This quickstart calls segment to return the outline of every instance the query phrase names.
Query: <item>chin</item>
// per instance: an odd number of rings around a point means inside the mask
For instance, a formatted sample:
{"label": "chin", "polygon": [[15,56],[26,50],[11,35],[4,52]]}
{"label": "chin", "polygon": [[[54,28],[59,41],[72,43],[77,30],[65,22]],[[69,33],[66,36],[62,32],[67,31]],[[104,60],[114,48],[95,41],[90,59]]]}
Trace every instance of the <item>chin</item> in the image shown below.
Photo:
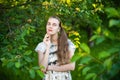
{"label": "chin", "polygon": [[54,34],[53,32],[47,32],[47,34],[51,35],[55,35]]}
{"label": "chin", "polygon": [[49,35],[55,35],[52,33],[46,33]]}
{"label": "chin", "polygon": [[53,36],[55,34],[50,34],[50,36]]}

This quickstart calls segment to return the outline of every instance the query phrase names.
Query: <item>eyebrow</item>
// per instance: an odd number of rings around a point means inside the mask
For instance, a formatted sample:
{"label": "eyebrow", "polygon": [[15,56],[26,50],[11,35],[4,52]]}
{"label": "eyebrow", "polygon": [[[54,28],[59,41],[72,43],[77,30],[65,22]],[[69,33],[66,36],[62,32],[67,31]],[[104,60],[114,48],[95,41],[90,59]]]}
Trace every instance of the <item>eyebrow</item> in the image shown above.
{"label": "eyebrow", "polygon": [[55,24],[57,23],[52,23]]}
{"label": "eyebrow", "polygon": [[[58,24],[56,23],[51,23],[54,24]],[[48,22],[46,23],[50,23],[52,22]]]}

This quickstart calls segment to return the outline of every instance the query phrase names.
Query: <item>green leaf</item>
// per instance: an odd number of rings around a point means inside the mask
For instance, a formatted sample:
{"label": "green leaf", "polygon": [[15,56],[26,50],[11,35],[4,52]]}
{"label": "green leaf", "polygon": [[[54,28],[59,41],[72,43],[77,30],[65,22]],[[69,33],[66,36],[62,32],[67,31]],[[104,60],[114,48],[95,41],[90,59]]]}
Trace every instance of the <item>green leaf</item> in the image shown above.
{"label": "green leaf", "polygon": [[80,45],[80,46],[85,52],[89,54],[90,52],[90,48],[88,47],[89,46],[84,43],[83,43],[81,44]]}
{"label": "green leaf", "polygon": [[20,64],[21,66],[20,62],[15,62],[15,66],[16,68],[20,68]]}
{"label": "green leaf", "polygon": [[44,73],[39,70],[37,70],[38,75],[42,78],[44,77]]}
{"label": "green leaf", "polygon": [[21,45],[17,48],[21,50],[22,50],[28,46],[26,45]]}
{"label": "green leaf", "polygon": [[116,47],[112,47],[114,48],[111,48],[107,51],[112,54],[113,53],[119,52],[120,50],[119,46],[118,48]]}
{"label": "green leaf", "polygon": [[105,37],[101,36],[100,37],[96,39],[96,43],[97,45],[101,43],[105,40]]}
{"label": "green leaf", "polygon": [[114,33],[108,30],[104,30],[103,34],[107,37],[111,39],[114,39],[115,37],[115,35],[113,34]]}
{"label": "green leaf", "polygon": [[36,70],[39,69],[41,68],[39,66],[36,66],[32,68]]}
{"label": "green leaf", "polygon": [[9,61],[7,65],[7,68],[10,68],[14,66],[14,62]]}
{"label": "green leaf", "polygon": [[90,39],[89,41],[92,41],[98,38],[100,36],[96,35],[93,35]]}
{"label": "green leaf", "polygon": [[110,57],[110,53],[106,51],[101,51],[103,52],[100,52],[98,56],[99,58],[99,59],[108,57],[109,55]]}
{"label": "green leaf", "polygon": [[32,69],[29,70],[30,76],[32,79],[35,78],[35,71]]}
{"label": "green leaf", "polygon": [[90,73],[86,75],[88,76],[85,77],[85,80],[92,80],[90,79],[94,80],[96,80],[94,79],[98,76],[94,73]]}
{"label": "green leaf", "polygon": [[25,52],[24,55],[29,55],[33,52],[30,50],[29,50]]}
{"label": "green leaf", "polygon": [[110,58],[108,59],[106,59],[103,64],[105,68],[106,66],[107,70],[110,70],[112,66],[112,59]]}
{"label": "green leaf", "polygon": [[75,54],[72,58],[71,61],[73,62],[78,60],[79,58],[80,60],[80,55],[79,54]]}
{"label": "green leaf", "polygon": [[2,67],[6,66],[7,64],[8,66],[8,60],[4,57],[2,58],[0,58],[2,62]]}
{"label": "green leaf", "polygon": [[84,75],[88,74],[87,73],[90,69],[90,67],[86,67],[82,70],[82,74]]}
{"label": "green leaf", "polygon": [[32,59],[29,57],[25,57],[25,60],[28,62],[32,62]]}
{"label": "green leaf", "polygon": [[115,8],[111,7],[107,8],[105,10],[108,14],[108,18],[113,17],[119,17],[119,13],[118,12]]}
{"label": "green leaf", "polygon": [[5,60],[5,57],[3,57],[1,58],[0,59],[2,62]]}
{"label": "green leaf", "polygon": [[109,27],[111,27],[115,26],[120,27],[120,20],[111,19],[109,22]]}
{"label": "green leaf", "polygon": [[83,57],[80,62],[82,64],[87,64],[91,59],[91,57],[90,57],[86,56],[88,57]]}

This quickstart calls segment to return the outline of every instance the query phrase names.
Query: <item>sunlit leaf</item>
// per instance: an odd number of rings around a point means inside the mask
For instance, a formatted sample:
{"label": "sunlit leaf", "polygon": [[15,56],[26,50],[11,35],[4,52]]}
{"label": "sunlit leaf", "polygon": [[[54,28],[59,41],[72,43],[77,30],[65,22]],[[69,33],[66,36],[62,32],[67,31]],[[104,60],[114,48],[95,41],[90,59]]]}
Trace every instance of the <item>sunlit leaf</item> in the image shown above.
{"label": "sunlit leaf", "polygon": [[83,64],[79,64],[78,70],[82,70],[84,67],[84,65]]}
{"label": "sunlit leaf", "polygon": [[114,27],[112,26],[120,27],[120,20],[111,19],[109,22],[109,27]]}
{"label": "sunlit leaf", "polygon": [[86,77],[85,76],[85,80],[91,80],[89,79],[96,80],[94,79],[98,76],[94,73],[88,73]]}
{"label": "sunlit leaf", "polygon": [[20,68],[21,63],[19,62],[15,62],[15,66],[16,68]]}
{"label": "sunlit leaf", "polygon": [[44,77],[44,73],[39,70],[37,70],[38,75],[43,78]]}
{"label": "sunlit leaf", "polygon": [[105,36],[111,39],[114,39],[115,37],[115,35],[111,32],[108,30],[104,30],[104,32],[103,32]]}
{"label": "sunlit leaf", "polygon": [[79,60],[81,56],[77,54],[76,54],[72,57],[71,61],[73,62],[78,60],[78,58]]}
{"label": "sunlit leaf", "polygon": [[90,41],[92,41],[98,38],[100,36],[96,35],[93,35],[90,39]]}
{"label": "sunlit leaf", "polygon": [[101,59],[101,58],[105,58],[111,55],[110,54],[110,53],[106,51],[101,51],[103,52],[100,52],[98,57]]}
{"label": "sunlit leaf", "polygon": [[60,0],[64,3],[65,3],[66,0]]}
{"label": "sunlit leaf", "polygon": [[76,7],[78,8],[75,8],[76,11],[80,12],[80,8]]}
{"label": "sunlit leaf", "polygon": [[90,69],[90,67],[86,67],[82,70],[82,74],[84,75],[88,74],[87,73]]}
{"label": "sunlit leaf", "polygon": [[70,0],[66,0],[68,4],[70,4]]}
{"label": "sunlit leaf", "polygon": [[106,8],[105,10],[108,14],[108,18],[113,17],[119,17],[120,16],[118,12],[115,8],[111,7],[110,8]]}
{"label": "sunlit leaf", "polygon": [[81,44],[80,45],[80,46],[83,50],[89,54],[90,52],[90,50],[87,44],[83,43]]}
{"label": "sunlit leaf", "polygon": [[97,4],[92,4],[93,7],[96,8]]}
{"label": "sunlit leaf", "polygon": [[101,27],[98,27],[97,30],[96,30],[99,35],[101,32]]}
{"label": "sunlit leaf", "polygon": [[77,37],[78,38],[73,39],[76,41],[79,41],[81,39]]}

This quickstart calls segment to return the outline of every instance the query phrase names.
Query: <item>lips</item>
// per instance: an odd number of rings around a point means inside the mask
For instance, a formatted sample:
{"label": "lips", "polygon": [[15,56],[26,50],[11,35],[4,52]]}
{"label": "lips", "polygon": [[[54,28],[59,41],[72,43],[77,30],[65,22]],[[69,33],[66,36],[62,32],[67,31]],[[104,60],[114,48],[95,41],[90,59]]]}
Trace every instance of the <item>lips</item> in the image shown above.
{"label": "lips", "polygon": [[47,31],[52,32],[53,30],[48,29],[50,30]]}

